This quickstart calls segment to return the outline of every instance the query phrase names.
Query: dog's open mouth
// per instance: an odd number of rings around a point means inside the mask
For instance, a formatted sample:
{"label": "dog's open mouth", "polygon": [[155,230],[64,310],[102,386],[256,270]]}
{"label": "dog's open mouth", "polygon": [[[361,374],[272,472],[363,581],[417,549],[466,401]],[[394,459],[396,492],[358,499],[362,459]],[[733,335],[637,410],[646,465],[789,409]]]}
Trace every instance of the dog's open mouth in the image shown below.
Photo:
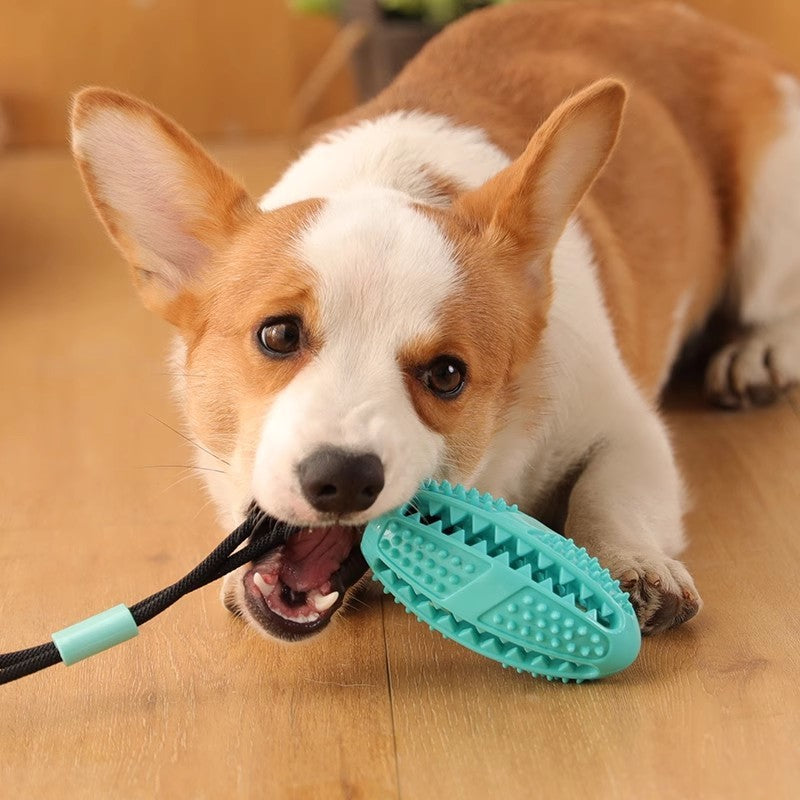
{"label": "dog's open mouth", "polygon": [[362,528],[338,525],[326,527],[300,528],[290,533],[285,542],[251,565],[243,577],[245,600],[251,613],[267,632],[284,639],[299,639],[317,632],[326,626],[343,601],[345,592],[359,580],[368,568],[359,547]]}

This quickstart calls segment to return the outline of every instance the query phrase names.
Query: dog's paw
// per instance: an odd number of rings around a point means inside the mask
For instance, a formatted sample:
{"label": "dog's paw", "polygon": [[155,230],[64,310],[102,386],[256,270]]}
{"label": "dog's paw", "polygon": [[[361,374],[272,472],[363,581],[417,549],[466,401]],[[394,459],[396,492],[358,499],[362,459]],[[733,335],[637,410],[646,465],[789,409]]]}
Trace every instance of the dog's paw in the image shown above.
{"label": "dog's paw", "polygon": [[782,394],[800,381],[800,321],[791,319],[755,329],[735,342],[728,344],[713,356],[706,371],[705,383],[706,393],[711,402],[723,408],[736,409],[767,405],[774,402]]}
{"label": "dog's paw", "polygon": [[647,635],[660,632],[688,621],[698,613],[703,603],[691,576],[681,562],[658,555],[653,557],[622,556],[617,558],[609,565],[612,576],[620,582],[621,589],[628,593],[638,618],[642,634]]}

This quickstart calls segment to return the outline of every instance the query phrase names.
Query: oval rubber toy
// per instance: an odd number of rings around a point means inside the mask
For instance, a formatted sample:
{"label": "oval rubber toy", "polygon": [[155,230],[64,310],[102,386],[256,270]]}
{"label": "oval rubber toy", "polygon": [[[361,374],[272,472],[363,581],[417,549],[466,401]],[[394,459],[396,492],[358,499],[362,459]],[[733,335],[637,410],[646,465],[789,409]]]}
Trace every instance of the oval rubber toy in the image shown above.
{"label": "oval rubber toy", "polygon": [[376,580],[422,622],[465,647],[521,671],[565,682],[602,678],[626,668],[638,657],[641,640],[637,618],[628,598],[598,561],[572,542],[501,500],[443,482],[426,481],[411,502],[368,523],[360,546]]}

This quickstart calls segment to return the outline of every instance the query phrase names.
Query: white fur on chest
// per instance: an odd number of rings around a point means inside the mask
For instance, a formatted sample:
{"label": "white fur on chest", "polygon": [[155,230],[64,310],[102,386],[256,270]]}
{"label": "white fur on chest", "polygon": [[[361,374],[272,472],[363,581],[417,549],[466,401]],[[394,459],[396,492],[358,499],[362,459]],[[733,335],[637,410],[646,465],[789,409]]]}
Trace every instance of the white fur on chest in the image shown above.
{"label": "white fur on chest", "polygon": [[[480,486],[528,507],[536,506],[541,497],[607,435],[609,424],[623,426],[627,417],[644,404],[620,356],[597,276],[592,243],[579,221],[572,218],[552,255],[553,299],[541,349],[533,361],[524,368],[518,413],[512,414],[507,425],[496,438],[475,479]],[[538,408],[533,415],[523,409]]]}

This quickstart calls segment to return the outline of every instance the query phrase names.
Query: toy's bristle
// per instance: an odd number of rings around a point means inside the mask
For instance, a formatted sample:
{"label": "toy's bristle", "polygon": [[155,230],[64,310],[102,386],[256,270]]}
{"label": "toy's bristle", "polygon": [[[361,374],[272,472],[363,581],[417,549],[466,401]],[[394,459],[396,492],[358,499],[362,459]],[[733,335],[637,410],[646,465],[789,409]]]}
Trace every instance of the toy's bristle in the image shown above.
{"label": "toy's bristle", "polygon": [[[449,488],[445,484],[438,492],[460,500],[468,500],[474,508],[446,504],[429,496],[428,492],[420,492],[412,508],[404,509],[404,514],[414,521],[419,513],[421,521],[467,545],[477,547],[481,553],[485,542],[486,554],[493,558],[509,559],[509,565],[516,570],[531,570],[531,577],[560,596],[569,597],[579,611],[596,608],[598,623],[606,627],[612,627],[619,621],[614,618],[614,609],[602,606],[584,586],[582,594],[576,598],[569,584],[577,581],[576,574],[558,564],[544,551],[534,552],[533,546],[505,531],[501,524],[478,513],[484,509],[496,512],[513,509],[516,513],[516,506],[510,507],[504,502],[494,500],[489,494],[481,497],[477,490],[464,491],[462,487]],[[549,537],[547,544],[560,555],[567,555],[581,562],[576,564],[577,570],[588,570],[593,577],[611,577],[584,549],[576,549],[571,540],[545,530],[537,530],[537,534]],[[625,596],[619,591],[620,598]]]}

